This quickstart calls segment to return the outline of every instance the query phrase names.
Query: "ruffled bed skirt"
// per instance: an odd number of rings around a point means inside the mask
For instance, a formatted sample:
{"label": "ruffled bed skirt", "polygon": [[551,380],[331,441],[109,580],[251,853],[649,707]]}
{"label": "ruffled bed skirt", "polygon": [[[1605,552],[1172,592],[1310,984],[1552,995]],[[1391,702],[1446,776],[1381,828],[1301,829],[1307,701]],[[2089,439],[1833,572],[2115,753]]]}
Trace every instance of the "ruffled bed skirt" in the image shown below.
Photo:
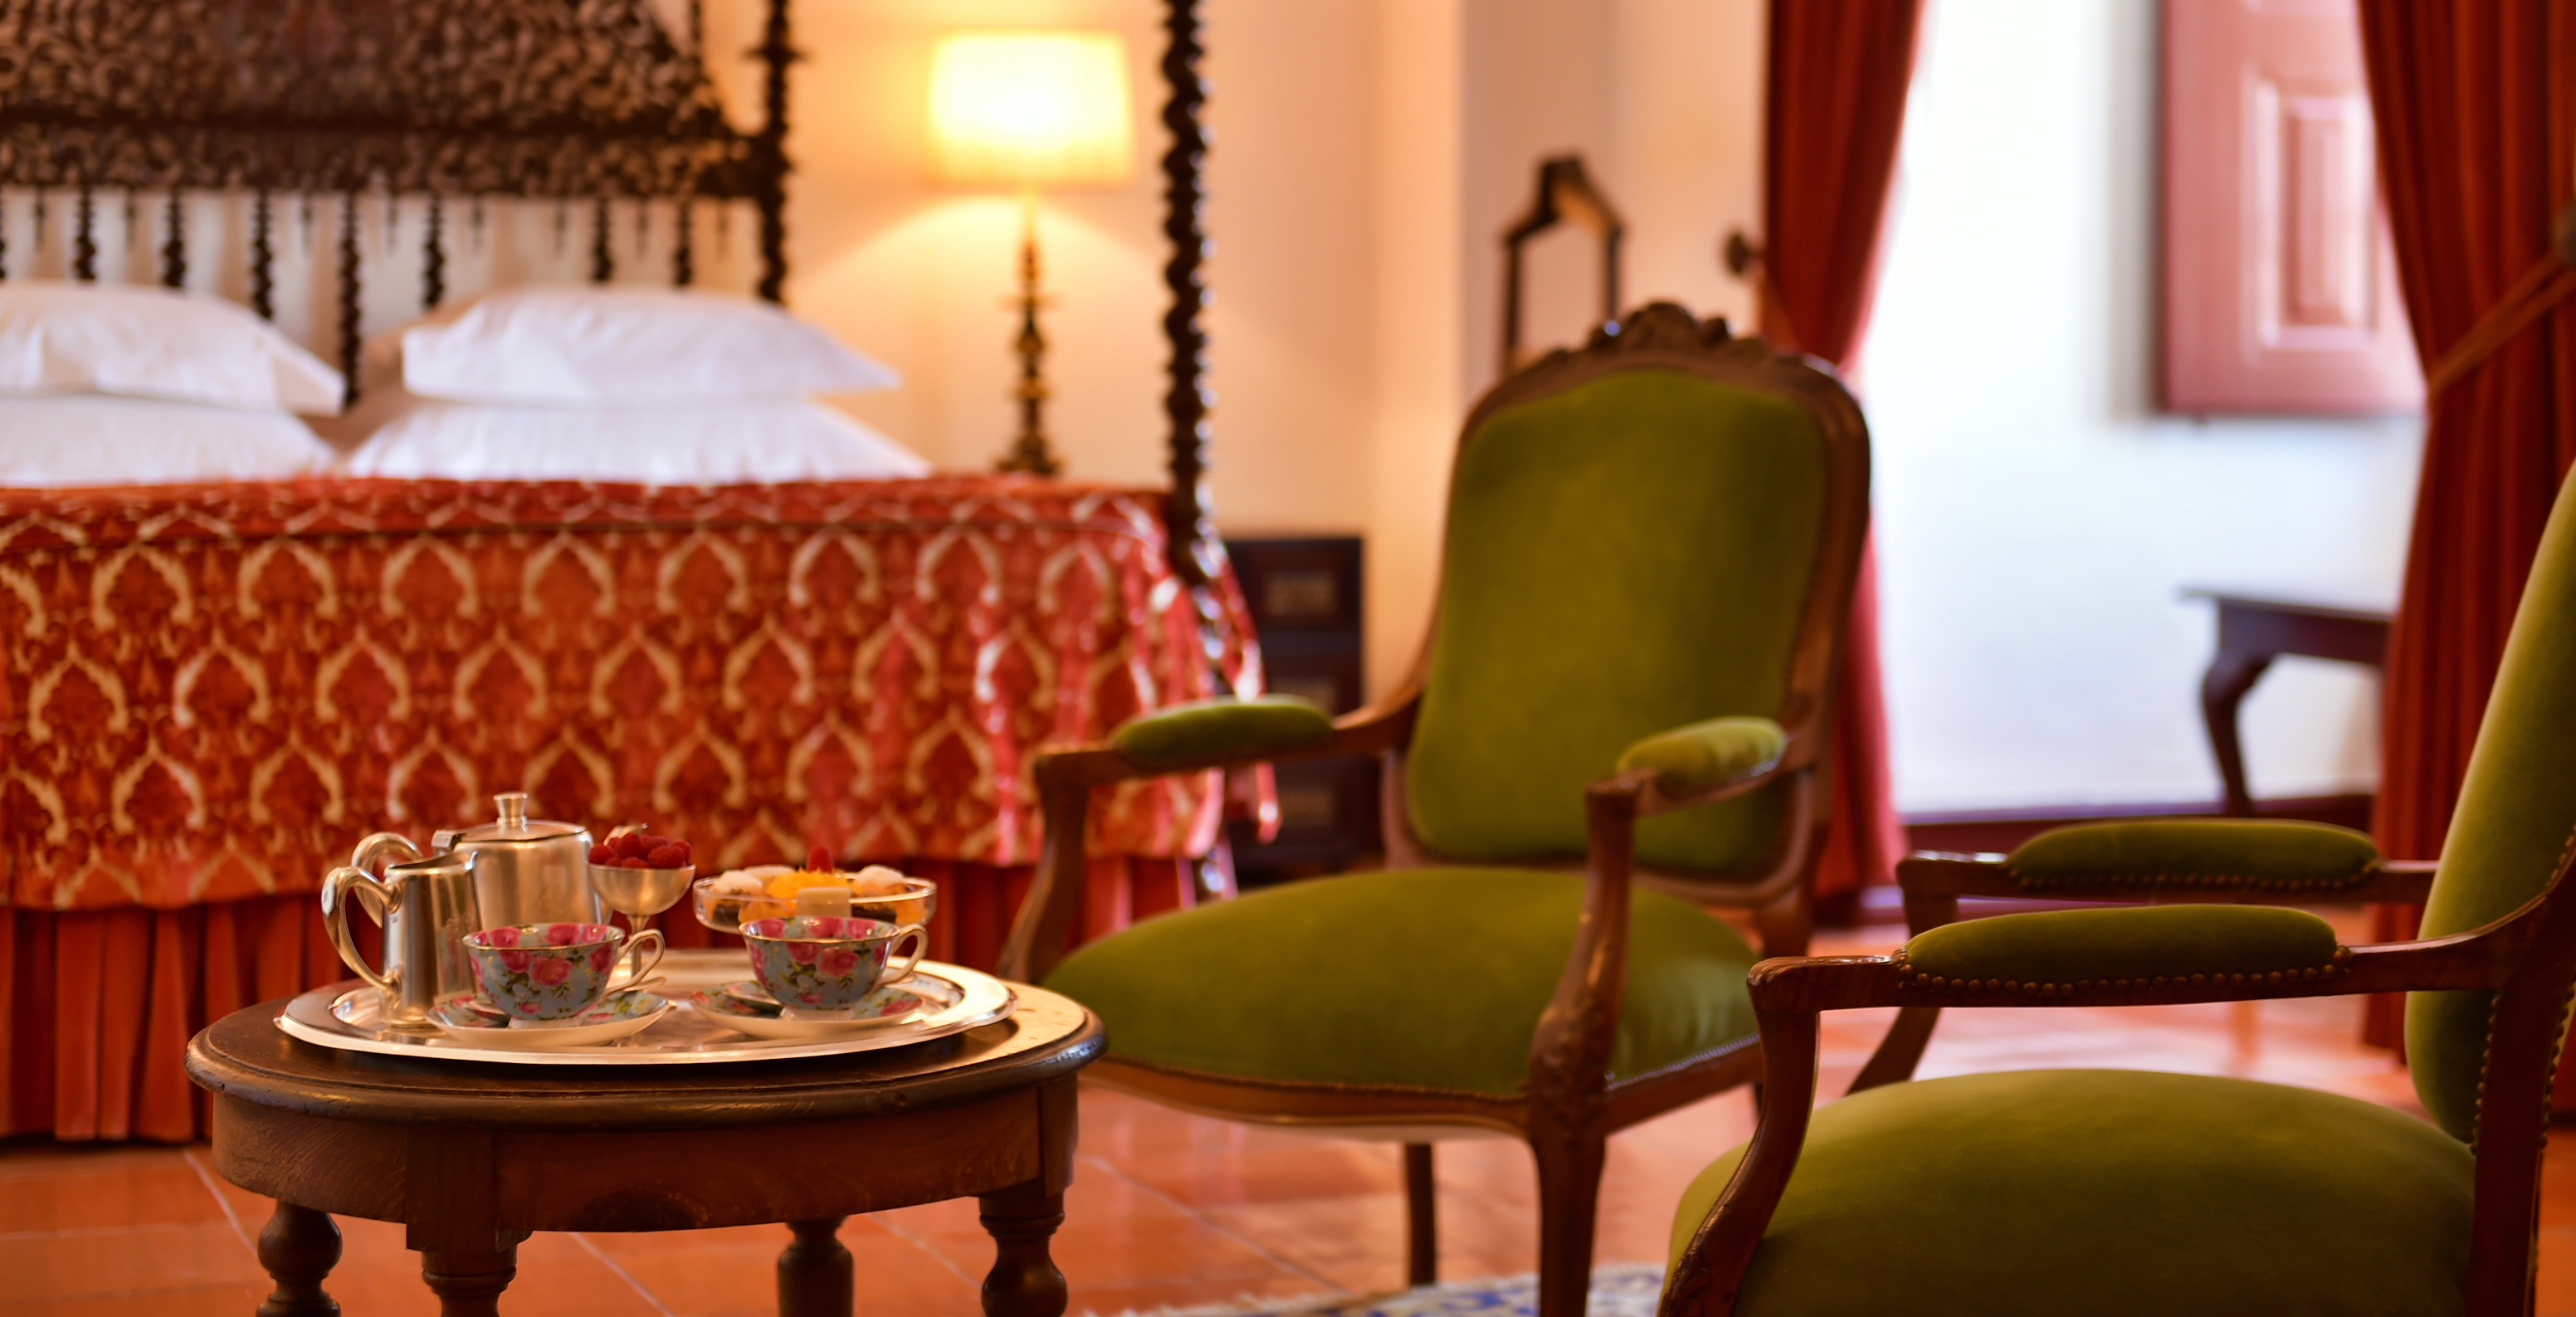
{"label": "ruffled bed skirt", "polygon": [[[0,906],[0,1118],[0,1136],[49,1134],[58,1139],[187,1141],[204,1136],[207,1103],[184,1074],[184,1046],[197,1030],[237,1009],[349,977],[323,931],[315,896],[300,894],[164,910],[136,908],[64,912]],[[900,867],[941,882],[940,908],[930,924],[931,958],[988,968],[995,962],[1033,870],[915,859]],[[1080,939],[1100,936],[1143,916],[1195,903],[1194,861],[1167,858],[1109,857],[1092,860]],[[734,940],[705,930],[680,907],[658,920],[676,946],[701,946]],[[352,923],[373,956],[377,931],[363,916]]]}

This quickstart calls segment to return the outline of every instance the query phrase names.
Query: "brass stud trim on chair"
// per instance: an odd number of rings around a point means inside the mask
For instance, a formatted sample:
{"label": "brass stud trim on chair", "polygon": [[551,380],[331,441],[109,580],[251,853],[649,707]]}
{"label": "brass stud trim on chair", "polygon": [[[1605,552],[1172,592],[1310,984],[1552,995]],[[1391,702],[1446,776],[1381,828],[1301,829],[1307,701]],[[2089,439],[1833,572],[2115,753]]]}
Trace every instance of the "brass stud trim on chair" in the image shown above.
{"label": "brass stud trim on chair", "polygon": [[1953,978],[1924,972],[1899,953],[1894,958],[1901,990],[1953,996],[1996,995],[2068,997],[2094,994],[2277,987],[2321,981],[2344,972],[2353,955],[2349,947],[2338,945],[2328,964],[2284,970],[2211,973],[2097,980],[2085,979],[2068,982],[1986,978]]}
{"label": "brass stud trim on chair", "polygon": [[2176,887],[2217,887],[2275,891],[2336,891],[2363,886],[2373,877],[2375,870],[2366,869],[2348,876],[2290,877],[2258,874],[2158,873],[2126,873],[2068,878],[2035,877],[2007,864],[2003,871],[2015,885],[2037,892],[2060,888]]}

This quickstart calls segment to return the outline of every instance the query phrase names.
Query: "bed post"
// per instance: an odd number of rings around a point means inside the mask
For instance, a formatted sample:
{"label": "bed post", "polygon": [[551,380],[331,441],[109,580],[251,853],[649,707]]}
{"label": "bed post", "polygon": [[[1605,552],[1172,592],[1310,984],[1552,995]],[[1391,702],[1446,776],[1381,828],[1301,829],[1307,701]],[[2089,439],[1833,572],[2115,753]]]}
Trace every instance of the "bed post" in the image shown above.
{"label": "bed post", "polygon": [[1205,371],[1206,335],[1199,321],[1207,299],[1201,273],[1206,248],[1201,173],[1207,141],[1200,118],[1206,95],[1198,64],[1202,53],[1198,0],[1167,0],[1168,44],[1160,67],[1170,92],[1161,117],[1173,140],[1162,161],[1166,182],[1166,232],[1173,249],[1163,275],[1173,300],[1163,324],[1171,347],[1170,384],[1165,400],[1169,426],[1169,466],[1172,483],[1164,514],[1170,564],[1193,594],[1209,659],[1222,688],[1223,620],[1212,586],[1225,570],[1224,548],[1212,521],[1212,500],[1206,482],[1210,436]]}
{"label": "bed post", "polygon": [[784,148],[787,131],[788,67],[799,57],[789,41],[788,0],[770,0],[764,39],[753,51],[766,65],[764,123],[752,142],[755,202],[761,219],[759,236],[761,269],[756,291],[760,297],[774,303],[783,302],[783,282],[786,265],[784,216],[785,184],[790,167]]}

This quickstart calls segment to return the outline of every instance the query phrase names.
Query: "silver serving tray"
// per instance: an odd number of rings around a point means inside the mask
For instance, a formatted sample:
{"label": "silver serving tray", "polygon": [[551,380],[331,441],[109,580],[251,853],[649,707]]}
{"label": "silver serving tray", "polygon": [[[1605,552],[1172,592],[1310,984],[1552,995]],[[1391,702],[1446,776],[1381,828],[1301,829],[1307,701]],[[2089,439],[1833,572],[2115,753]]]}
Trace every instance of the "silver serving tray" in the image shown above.
{"label": "silver serving tray", "polygon": [[323,1047],[384,1055],[516,1065],[583,1066],[714,1064],[841,1055],[909,1045],[955,1034],[1009,1017],[1016,1007],[1016,996],[1004,980],[961,966],[923,960],[914,972],[951,983],[960,991],[955,1004],[904,1022],[811,1041],[759,1040],[739,1034],[684,1004],[689,993],[749,978],[749,967],[739,949],[695,949],[670,952],[655,971],[665,979],[653,991],[682,1004],[640,1032],[606,1044],[550,1050],[494,1049],[443,1033],[416,1035],[377,1028],[375,989],[343,981],[293,997],[276,1018],[276,1026],[291,1037]]}

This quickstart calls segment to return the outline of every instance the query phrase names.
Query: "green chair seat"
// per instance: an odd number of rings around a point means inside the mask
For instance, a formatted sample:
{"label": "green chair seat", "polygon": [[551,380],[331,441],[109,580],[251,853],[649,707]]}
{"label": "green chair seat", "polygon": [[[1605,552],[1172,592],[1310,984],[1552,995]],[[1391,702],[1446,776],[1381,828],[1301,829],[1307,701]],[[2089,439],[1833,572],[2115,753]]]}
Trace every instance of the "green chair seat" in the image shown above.
{"label": "green chair seat", "polygon": [[[1154,919],[1086,946],[1059,966],[1044,985],[1086,1004],[1104,1020],[1113,1057],[1243,1078],[1417,1087],[1508,1095],[1523,1088],[1534,1027],[1564,970],[1578,921],[1582,881],[1578,875],[1519,870],[1427,869],[1313,879]],[[1731,927],[1671,895],[1639,890],[1633,897],[1628,987],[1612,1065],[1614,1078],[1641,1074],[1750,1037],[1756,1030],[1744,980],[1757,957]]]}
{"label": "green chair seat", "polygon": [[[2469,1149],[2428,1123],[2376,1105],[2306,1089],[2234,1079],[2124,1071],[2057,1070],[1982,1074],[1878,1087],[1817,1110],[1787,1191],[1755,1255],[1736,1311],[1742,1317],[1872,1313],[1976,1313],[1986,1317],[2459,1313],[2464,1302],[2475,1168]],[[1744,1150],[1741,1146],[1713,1163],[1688,1189],[1675,1222],[1674,1259],[1703,1222]]]}

